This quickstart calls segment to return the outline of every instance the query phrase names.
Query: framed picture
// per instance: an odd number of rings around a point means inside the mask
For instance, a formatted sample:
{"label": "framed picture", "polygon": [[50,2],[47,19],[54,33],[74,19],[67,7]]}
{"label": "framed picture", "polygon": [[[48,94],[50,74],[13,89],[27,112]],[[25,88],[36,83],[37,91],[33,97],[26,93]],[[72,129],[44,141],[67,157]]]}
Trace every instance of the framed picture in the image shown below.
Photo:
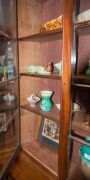
{"label": "framed picture", "polygon": [[6,113],[0,113],[0,133],[7,131],[7,124]]}
{"label": "framed picture", "polygon": [[39,141],[44,143],[54,148],[58,148],[59,142],[59,133],[60,127],[59,129],[58,123],[55,122],[46,118],[41,117],[41,121],[40,122],[40,118],[39,116],[38,129],[38,139]]}

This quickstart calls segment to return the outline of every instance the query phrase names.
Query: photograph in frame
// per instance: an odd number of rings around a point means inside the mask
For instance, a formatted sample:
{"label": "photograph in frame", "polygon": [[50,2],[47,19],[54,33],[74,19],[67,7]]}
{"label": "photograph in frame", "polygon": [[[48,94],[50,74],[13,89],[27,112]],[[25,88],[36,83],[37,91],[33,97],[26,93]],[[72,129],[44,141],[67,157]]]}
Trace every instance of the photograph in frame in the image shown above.
{"label": "photograph in frame", "polygon": [[39,141],[44,143],[52,147],[57,149],[59,144],[59,133],[60,127],[59,129],[58,123],[55,122],[46,118],[44,118],[42,117],[39,129],[38,136]]}

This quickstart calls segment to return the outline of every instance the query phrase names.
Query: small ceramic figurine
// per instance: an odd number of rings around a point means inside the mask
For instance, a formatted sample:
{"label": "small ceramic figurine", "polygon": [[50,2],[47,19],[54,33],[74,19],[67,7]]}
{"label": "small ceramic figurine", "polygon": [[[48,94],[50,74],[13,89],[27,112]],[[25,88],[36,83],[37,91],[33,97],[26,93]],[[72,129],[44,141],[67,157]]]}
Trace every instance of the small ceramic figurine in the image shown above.
{"label": "small ceramic figurine", "polygon": [[62,62],[54,64],[54,66],[58,71],[58,73],[61,77],[62,69]]}
{"label": "small ceramic figurine", "polygon": [[29,102],[31,107],[36,107],[37,101],[38,103],[41,99],[35,94],[31,94],[30,97],[27,98],[27,99]]}
{"label": "small ceramic figurine", "polygon": [[53,63],[52,62],[50,63],[46,66],[36,66],[32,65],[28,67],[28,72],[31,73],[44,74],[51,74],[53,70]]}
{"label": "small ceramic figurine", "polygon": [[15,96],[10,93],[6,94],[8,95],[3,96],[3,100],[7,101],[11,101],[10,102],[14,100],[15,100]]}

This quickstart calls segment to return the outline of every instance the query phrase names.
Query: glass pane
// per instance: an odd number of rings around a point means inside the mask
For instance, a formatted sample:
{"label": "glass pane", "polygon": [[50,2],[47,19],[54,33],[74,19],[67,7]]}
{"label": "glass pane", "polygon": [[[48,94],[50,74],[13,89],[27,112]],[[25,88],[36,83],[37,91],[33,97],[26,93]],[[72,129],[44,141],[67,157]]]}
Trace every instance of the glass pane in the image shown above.
{"label": "glass pane", "polygon": [[5,170],[10,163],[12,158],[14,155],[18,147],[19,143],[19,96],[18,91],[19,93],[18,86],[18,62],[17,43],[16,18],[16,0],[0,0],[0,178],[4,176]]}

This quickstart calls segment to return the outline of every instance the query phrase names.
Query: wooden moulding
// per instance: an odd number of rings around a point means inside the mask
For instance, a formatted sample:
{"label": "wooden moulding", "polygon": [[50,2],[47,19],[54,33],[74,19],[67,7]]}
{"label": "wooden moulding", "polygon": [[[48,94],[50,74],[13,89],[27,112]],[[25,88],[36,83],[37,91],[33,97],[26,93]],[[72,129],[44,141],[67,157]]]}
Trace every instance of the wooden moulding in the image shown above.
{"label": "wooden moulding", "polygon": [[82,22],[79,22],[75,23],[75,28],[79,35],[86,35],[84,34],[89,35],[90,33],[90,20]]}
{"label": "wooden moulding", "polygon": [[31,108],[29,104],[21,105],[21,108],[25,109],[34,113],[42,116],[54,121],[59,123],[60,119],[59,120],[60,114],[60,112],[54,105],[51,111],[49,112],[45,112],[41,110],[39,103],[38,103],[36,107],[32,108],[32,106]]}
{"label": "wooden moulding", "polygon": [[57,177],[58,163],[58,155],[57,151],[49,147],[43,143],[38,142],[40,141],[35,140],[31,142],[24,145],[23,148],[24,152],[29,156],[29,158],[33,160],[33,162],[34,162],[38,165],[46,172],[49,174],[49,173],[53,174],[54,177]]}

